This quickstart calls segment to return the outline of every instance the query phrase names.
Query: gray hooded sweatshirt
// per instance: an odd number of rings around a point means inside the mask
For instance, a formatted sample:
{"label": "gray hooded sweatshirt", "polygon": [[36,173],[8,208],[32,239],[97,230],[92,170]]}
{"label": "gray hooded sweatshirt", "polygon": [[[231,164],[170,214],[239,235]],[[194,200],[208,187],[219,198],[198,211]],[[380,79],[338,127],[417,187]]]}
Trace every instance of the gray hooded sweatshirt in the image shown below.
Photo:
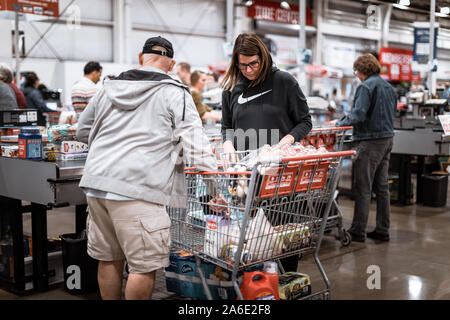
{"label": "gray hooded sweatshirt", "polygon": [[217,171],[216,159],[203,129],[201,121],[192,98],[187,87],[165,74],[138,70],[130,70],[113,79],[105,80],[103,88],[93,97],[79,119],[77,134],[79,140],[89,144],[89,151],[80,185],[81,188],[95,189],[145,201],[176,207],[186,207],[186,187],[184,171],[186,159],[200,171]]}

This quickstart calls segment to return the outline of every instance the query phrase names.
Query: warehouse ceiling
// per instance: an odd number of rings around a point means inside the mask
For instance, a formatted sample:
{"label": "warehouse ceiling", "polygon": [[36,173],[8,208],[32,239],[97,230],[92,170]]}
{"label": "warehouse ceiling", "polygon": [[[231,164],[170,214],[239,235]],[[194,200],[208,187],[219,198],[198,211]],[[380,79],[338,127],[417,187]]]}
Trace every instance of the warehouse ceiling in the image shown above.
{"label": "warehouse ceiling", "polygon": [[[423,10],[426,11],[430,11],[430,2],[432,1],[426,0],[410,0],[410,4],[409,7],[415,9]],[[441,7],[449,7],[450,5],[450,0],[436,0],[436,11],[439,12]],[[398,1],[396,0],[382,0],[379,2],[394,3],[398,3]]]}

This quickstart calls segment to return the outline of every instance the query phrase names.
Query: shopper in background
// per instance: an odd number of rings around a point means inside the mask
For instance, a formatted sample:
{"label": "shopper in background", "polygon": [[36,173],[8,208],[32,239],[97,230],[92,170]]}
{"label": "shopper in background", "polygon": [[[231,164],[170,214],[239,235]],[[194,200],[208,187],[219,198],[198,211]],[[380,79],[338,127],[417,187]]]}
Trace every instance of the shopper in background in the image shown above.
{"label": "shopper in background", "polygon": [[189,63],[185,62],[181,62],[177,64],[176,71],[179,78],[182,83],[188,86],[190,85],[191,67],[191,66]]}
{"label": "shopper in background", "polygon": [[1,81],[7,84],[14,92],[16,99],[17,103],[17,107],[20,109],[25,109],[26,107],[26,101],[25,97],[20,89],[12,82],[13,80],[13,73],[11,69],[8,65],[4,63],[0,63],[0,81]]}
{"label": "shopper in background", "polygon": [[353,126],[353,140],[357,142],[357,157],[354,163],[354,182],[353,189],[355,193],[355,204],[353,221],[349,232],[352,237],[353,241],[364,242],[366,235],[366,228],[370,207],[372,191],[376,194],[377,207],[376,216],[376,228],[371,232],[367,233],[367,237],[383,241],[389,241],[390,207],[390,196],[388,182],[388,173],[390,154],[393,146],[394,126],[394,119],[397,103],[396,93],[391,85],[380,77],[380,65],[377,59],[371,54],[364,54],[356,59],[353,66],[354,72],[361,82],[356,91],[354,105],[351,113],[336,122],[336,126]]}
{"label": "shopper in background", "polygon": [[191,93],[193,100],[195,104],[200,117],[205,123],[208,120],[220,122],[222,116],[221,112],[214,110],[202,102],[203,100],[202,93],[204,90],[206,82],[206,74],[203,72],[197,70],[192,73],[190,78],[191,88]]}
{"label": "shopper in background", "polygon": [[446,82],[445,85],[445,90],[443,94],[443,99],[447,99],[450,103],[450,83],[448,82]]}
{"label": "shopper in background", "polygon": [[98,89],[97,83],[98,83],[101,77],[102,71],[102,66],[98,62],[92,61],[86,64],[84,68],[84,76],[73,85],[71,93],[72,105],[75,110],[79,116],[83,111],[86,107],[90,100],[96,93]]}
{"label": "shopper in background", "polygon": [[186,192],[184,172],[185,163],[178,163],[181,152],[200,170],[217,171],[216,160],[202,126],[188,87],[173,79],[167,74],[174,66],[172,43],[161,37],[147,39],[142,51],[142,69],[124,72],[114,79],[106,79],[103,87],[88,105],[79,120],[77,134],[79,140],[89,144],[89,153],[80,185],[86,191],[89,213],[87,224],[88,254],[99,261],[98,278],[102,299],[121,299],[123,267],[126,259],[130,272],[125,291],[125,299],[150,299],[153,291],[156,270],[168,266],[170,245],[170,219],[164,206],[186,207]]}
{"label": "shopper in background", "polygon": [[[238,150],[246,150],[261,147],[265,144],[289,145],[304,138],[312,128],[312,124],[306,99],[296,79],[288,73],[280,70],[274,66],[271,55],[261,39],[255,34],[244,33],[239,35],[235,41],[230,65],[221,85],[225,86],[222,97],[222,131],[224,152],[229,153]],[[298,255],[281,260],[285,271],[297,271]]]}
{"label": "shopper in background", "polygon": [[5,83],[1,80],[0,81],[0,110],[10,110],[17,109],[17,103],[15,95],[14,96],[14,91]]}
{"label": "shopper in background", "polygon": [[46,119],[43,113],[50,112],[55,112],[55,110],[48,108],[45,102],[41,93],[38,89],[40,82],[40,80],[35,72],[31,72],[27,74],[25,82],[23,85],[22,90],[26,98],[27,106],[28,109],[37,109],[38,113],[37,124],[40,126],[46,126]]}
{"label": "shopper in background", "polygon": [[220,87],[219,86],[219,80],[220,74],[216,72],[211,72],[206,74],[206,80],[205,89],[206,91]]}

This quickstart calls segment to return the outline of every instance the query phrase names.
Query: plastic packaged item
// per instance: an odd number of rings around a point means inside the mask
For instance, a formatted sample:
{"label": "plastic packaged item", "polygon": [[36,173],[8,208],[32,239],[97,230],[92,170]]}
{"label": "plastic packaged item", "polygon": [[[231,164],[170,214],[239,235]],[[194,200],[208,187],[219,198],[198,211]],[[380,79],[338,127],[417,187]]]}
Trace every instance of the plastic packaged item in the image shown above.
{"label": "plastic packaged item", "polygon": [[19,147],[18,157],[22,159],[37,160],[42,160],[42,136],[39,127],[22,127],[18,138],[18,149]]}
{"label": "plastic packaged item", "polygon": [[56,150],[57,152],[69,154],[87,152],[88,150],[88,145],[84,143],[77,141],[62,141],[59,143],[55,144]]}
{"label": "plastic packaged item", "polygon": [[306,274],[294,272],[287,272],[279,276],[279,296],[281,300],[294,300],[311,294],[311,286],[310,277]]}
{"label": "plastic packaged item", "polygon": [[272,261],[268,261],[264,263],[264,272],[270,274],[278,274],[278,266],[276,262]]}
{"label": "plastic packaged item", "polygon": [[19,149],[17,145],[5,145],[1,146],[1,156],[6,157],[13,158],[17,158],[18,156],[18,149]]}
{"label": "plastic packaged item", "polygon": [[254,272],[245,272],[244,274],[242,283],[240,289],[244,300],[279,300],[279,294],[278,283],[279,279],[278,274],[260,272],[259,270]]}

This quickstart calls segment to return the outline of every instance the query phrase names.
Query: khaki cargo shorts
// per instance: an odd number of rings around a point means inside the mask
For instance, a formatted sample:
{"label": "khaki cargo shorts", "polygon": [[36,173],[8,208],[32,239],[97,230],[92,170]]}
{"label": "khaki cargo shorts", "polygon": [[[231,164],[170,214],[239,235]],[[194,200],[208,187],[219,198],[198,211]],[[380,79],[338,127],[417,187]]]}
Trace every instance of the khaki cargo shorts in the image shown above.
{"label": "khaki cargo shorts", "polygon": [[108,200],[91,197],[87,197],[89,212],[86,226],[88,241],[88,253],[92,258],[102,261],[113,261],[126,259],[130,273],[148,273],[169,265],[170,238],[170,228],[171,222],[164,206],[139,200],[125,201]]}

